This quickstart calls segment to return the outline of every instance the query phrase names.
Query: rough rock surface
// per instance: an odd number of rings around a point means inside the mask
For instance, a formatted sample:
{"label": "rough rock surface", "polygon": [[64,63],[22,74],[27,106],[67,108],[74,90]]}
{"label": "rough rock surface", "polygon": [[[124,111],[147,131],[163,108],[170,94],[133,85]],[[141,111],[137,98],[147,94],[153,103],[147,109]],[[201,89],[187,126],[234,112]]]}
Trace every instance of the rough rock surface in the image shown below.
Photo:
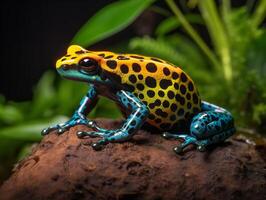
{"label": "rough rock surface", "polygon": [[[204,153],[199,152],[194,149],[178,156],[171,149],[179,143],[174,140],[165,140],[157,134],[151,134],[145,131],[141,131],[129,142],[118,144],[109,144],[101,151],[94,151],[89,145],[98,138],[78,139],[75,134],[77,130],[90,130],[85,126],[77,126],[70,129],[70,131],[58,136],[54,133],[44,137],[41,143],[33,150],[32,154],[16,165],[12,175],[2,186],[0,190],[0,199],[18,199],[22,200],[35,199],[150,199],[158,200],[163,199],[259,199],[266,199],[266,149],[264,145],[258,147],[233,139]],[[97,123],[106,128],[114,128],[119,126],[119,121],[101,120]]]}

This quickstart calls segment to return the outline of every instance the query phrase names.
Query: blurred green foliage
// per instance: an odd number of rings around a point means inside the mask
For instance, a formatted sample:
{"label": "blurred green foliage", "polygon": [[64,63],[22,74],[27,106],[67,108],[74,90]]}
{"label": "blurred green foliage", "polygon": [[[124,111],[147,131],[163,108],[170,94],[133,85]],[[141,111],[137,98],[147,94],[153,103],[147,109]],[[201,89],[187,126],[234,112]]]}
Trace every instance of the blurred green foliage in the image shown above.
{"label": "blurred green foliage", "polygon": [[[266,1],[262,0],[258,1],[255,6],[249,3],[240,7],[232,7],[229,0],[224,0],[217,5],[214,0],[194,0],[182,1],[182,9],[172,0],[165,0],[168,10],[151,4],[156,0],[121,0],[108,5],[94,15],[77,33],[72,42],[87,47],[116,33],[127,27],[147,8],[163,16],[163,20],[158,24],[153,36],[148,36],[129,38],[127,42],[122,44],[123,48],[112,47],[120,51],[130,50],[132,52],[162,58],[182,67],[193,79],[198,86],[202,97],[206,100],[222,106],[233,112],[238,126],[265,130],[266,114],[266,59],[265,55],[266,49],[266,31],[261,25],[266,15]],[[56,124],[67,120],[78,105],[80,100],[88,89],[86,84],[56,78],[55,73],[48,71],[43,76],[34,90],[34,96],[31,102],[6,102],[4,97],[0,95],[0,179],[5,177],[7,166],[24,157],[30,151],[32,142],[37,142],[41,139],[40,131],[49,125]],[[122,116],[114,103],[105,98],[101,98],[95,109],[90,113],[89,118],[101,117],[117,118]],[[205,27],[211,41],[210,47],[206,43],[195,29],[195,25]],[[191,12],[195,8],[199,8],[199,13]]]}

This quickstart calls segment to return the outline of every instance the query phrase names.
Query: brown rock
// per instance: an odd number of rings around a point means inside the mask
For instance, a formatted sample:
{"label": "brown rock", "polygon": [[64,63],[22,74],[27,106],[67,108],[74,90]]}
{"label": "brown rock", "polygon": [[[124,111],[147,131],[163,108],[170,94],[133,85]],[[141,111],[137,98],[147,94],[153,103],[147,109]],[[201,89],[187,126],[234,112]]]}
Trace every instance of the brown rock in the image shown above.
{"label": "brown rock", "polygon": [[[22,200],[37,199],[152,199],[225,199],[266,199],[266,165],[265,146],[256,147],[237,140],[232,140],[206,152],[202,153],[193,149],[180,156],[176,155],[171,149],[179,143],[174,140],[165,140],[157,134],[153,134],[143,131],[139,131],[130,142],[118,144],[109,144],[101,151],[94,151],[89,145],[98,138],[78,139],[75,134],[77,130],[90,130],[85,126],[77,126],[70,129],[70,131],[58,136],[55,132],[45,137],[42,141],[34,150],[30,156],[26,158],[17,165],[11,177],[5,182],[0,190],[0,199],[18,199]],[[120,125],[118,121],[101,120],[100,125],[106,128],[114,128]]]}

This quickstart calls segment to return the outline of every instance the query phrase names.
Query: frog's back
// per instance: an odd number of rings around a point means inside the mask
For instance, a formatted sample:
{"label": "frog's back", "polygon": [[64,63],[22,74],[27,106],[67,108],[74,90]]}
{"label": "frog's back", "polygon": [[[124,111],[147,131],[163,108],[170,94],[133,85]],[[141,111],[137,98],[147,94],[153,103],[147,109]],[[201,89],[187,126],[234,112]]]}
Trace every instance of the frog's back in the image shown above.
{"label": "frog's back", "polygon": [[115,54],[111,52],[102,52],[103,59],[101,65],[104,71],[108,72],[108,76],[118,83],[124,86],[144,103],[149,107],[150,114],[147,120],[148,123],[162,130],[168,130],[182,125],[196,113],[200,111],[200,106],[201,102],[198,91],[190,77],[180,68],[160,59],[132,54]]}

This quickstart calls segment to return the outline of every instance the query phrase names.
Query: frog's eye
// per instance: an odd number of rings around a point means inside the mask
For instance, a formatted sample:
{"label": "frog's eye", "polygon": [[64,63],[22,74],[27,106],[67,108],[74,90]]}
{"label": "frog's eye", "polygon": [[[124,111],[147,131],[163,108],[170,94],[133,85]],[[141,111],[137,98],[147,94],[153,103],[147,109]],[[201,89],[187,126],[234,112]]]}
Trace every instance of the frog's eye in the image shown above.
{"label": "frog's eye", "polygon": [[94,74],[97,73],[98,69],[98,63],[94,60],[89,58],[86,58],[82,59],[79,63],[79,65],[81,69],[82,70],[90,74]]}

